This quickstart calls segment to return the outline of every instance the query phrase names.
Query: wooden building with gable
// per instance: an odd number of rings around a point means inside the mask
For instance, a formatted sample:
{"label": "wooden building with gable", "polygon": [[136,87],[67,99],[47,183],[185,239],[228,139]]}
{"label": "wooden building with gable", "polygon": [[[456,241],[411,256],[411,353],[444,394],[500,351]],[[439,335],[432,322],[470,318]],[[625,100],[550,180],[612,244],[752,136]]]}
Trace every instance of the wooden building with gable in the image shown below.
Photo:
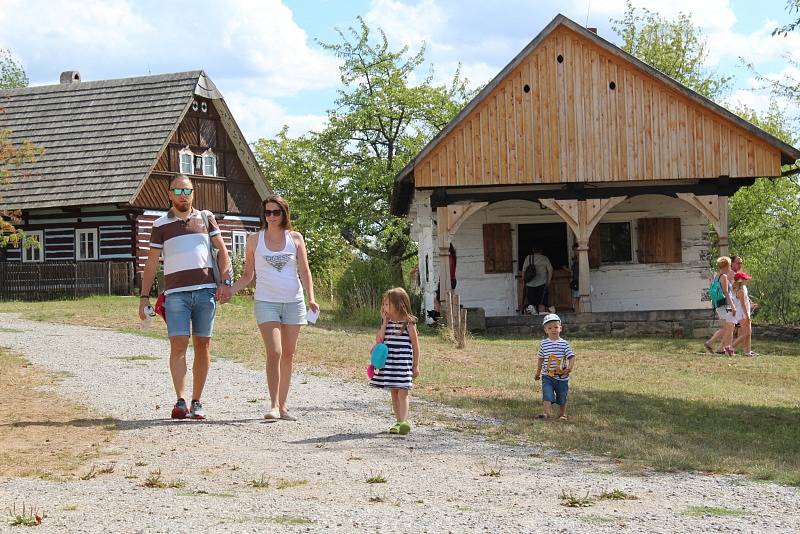
{"label": "wooden building with gable", "polygon": [[[482,308],[487,317],[513,317],[521,312],[523,294],[520,267],[534,244],[541,245],[556,270],[549,296],[559,312],[572,310],[569,270],[574,243],[579,267],[579,307],[581,312],[633,312],[655,310],[708,310],[710,223],[717,232],[720,252],[728,253],[728,197],[760,177],[781,177],[782,166],[796,163],[800,152],[649,66],[560,14],[522,51],[396,176],[391,205],[392,213],[410,217],[413,239],[419,244],[419,269],[425,312],[433,309],[438,288],[442,300],[453,286],[465,307]],[[449,256],[451,244],[457,255],[455,279],[451,279]]]}
{"label": "wooden building with gable", "polygon": [[223,238],[232,253],[243,253],[247,232],[259,228],[260,202],[270,191],[256,160],[219,91],[203,71],[197,71],[100,81],[81,81],[78,71],[63,72],[59,84],[0,91],[0,129],[10,129],[12,142],[29,140],[45,150],[35,162],[16,169],[9,187],[0,196],[3,209],[22,211],[22,229],[42,243],[40,248],[0,250],[0,262],[44,263],[51,262],[127,262],[138,276],[147,257],[151,223],[169,208],[167,193],[169,181],[179,172],[191,176],[195,188],[194,207],[213,211],[223,232]]}

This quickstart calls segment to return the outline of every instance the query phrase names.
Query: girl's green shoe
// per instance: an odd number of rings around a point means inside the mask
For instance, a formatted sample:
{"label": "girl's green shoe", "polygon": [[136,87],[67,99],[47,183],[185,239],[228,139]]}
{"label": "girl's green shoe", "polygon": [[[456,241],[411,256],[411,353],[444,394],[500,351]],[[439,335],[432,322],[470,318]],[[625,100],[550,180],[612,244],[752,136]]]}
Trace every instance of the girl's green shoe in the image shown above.
{"label": "girl's green shoe", "polygon": [[389,429],[389,433],[392,434],[400,434],[400,427],[401,423],[397,422]]}
{"label": "girl's green shoe", "polygon": [[411,424],[406,421],[402,421],[396,425],[398,429],[398,433],[402,435],[404,435],[408,434],[411,430]]}

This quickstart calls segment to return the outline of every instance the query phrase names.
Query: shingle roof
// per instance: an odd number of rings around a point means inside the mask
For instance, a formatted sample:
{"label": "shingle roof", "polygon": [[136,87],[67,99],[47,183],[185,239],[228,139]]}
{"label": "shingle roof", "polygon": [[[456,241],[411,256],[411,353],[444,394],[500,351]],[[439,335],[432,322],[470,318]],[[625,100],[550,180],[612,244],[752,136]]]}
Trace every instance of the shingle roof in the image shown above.
{"label": "shingle roof", "polygon": [[10,129],[13,142],[29,140],[45,149],[35,163],[16,168],[9,188],[2,192],[0,201],[6,209],[23,209],[96,204],[113,204],[130,202],[142,181],[156,161],[163,146],[190,104],[196,89],[217,92],[203,72],[197,71],[130,78],[33,87],[0,91],[0,129]]}

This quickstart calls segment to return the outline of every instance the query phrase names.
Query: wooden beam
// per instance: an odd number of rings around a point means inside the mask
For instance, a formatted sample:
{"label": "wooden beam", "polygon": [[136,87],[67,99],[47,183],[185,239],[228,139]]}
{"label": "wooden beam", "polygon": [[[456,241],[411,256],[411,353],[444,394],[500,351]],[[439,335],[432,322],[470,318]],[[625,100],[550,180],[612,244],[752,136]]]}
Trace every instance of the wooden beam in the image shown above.
{"label": "wooden beam", "polygon": [[719,239],[719,250],[721,256],[727,256],[729,252],[729,242],[728,203],[728,196],[708,195],[697,195],[690,193],[678,193],[677,196],[697,209],[703,214],[714,227]]}
{"label": "wooden beam", "polygon": [[[447,229],[449,225],[449,207],[445,206],[436,208],[437,218],[437,242],[439,262],[439,294],[440,310],[443,315],[447,316],[447,297],[449,289],[449,251],[450,237]],[[450,321],[449,316],[446,321]]]}
{"label": "wooden beam", "polygon": [[449,211],[448,216],[448,224],[447,231],[451,239],[456,234],[460,226],[473,214],[489,204],[486,202],[466,202],[468,203],[452,205],[447,207]]}

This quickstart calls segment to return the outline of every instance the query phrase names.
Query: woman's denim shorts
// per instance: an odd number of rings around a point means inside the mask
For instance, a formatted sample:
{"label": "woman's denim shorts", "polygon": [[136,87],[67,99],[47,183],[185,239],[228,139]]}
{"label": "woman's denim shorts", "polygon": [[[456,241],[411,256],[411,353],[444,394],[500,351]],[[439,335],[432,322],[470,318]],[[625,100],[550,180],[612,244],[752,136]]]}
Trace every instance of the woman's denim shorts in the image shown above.
{"label": "woman's denim shorts", "polygon": [[217,304],[215,298],[216,288],[202,288],[197,290],[173,292],[165,296],[165,315],[169,337],[194,335],[200,337],[211,337],[212,335]]}
{"label": "woman's denim shorts", "polygon": [[299,325],[303,325],[307,324],[306,317],[306,308],[304,300],[294,302],[282,303],[256,300],[254,307],[255,316],[257,324],[269,322],[277,322],[282,324]]}

